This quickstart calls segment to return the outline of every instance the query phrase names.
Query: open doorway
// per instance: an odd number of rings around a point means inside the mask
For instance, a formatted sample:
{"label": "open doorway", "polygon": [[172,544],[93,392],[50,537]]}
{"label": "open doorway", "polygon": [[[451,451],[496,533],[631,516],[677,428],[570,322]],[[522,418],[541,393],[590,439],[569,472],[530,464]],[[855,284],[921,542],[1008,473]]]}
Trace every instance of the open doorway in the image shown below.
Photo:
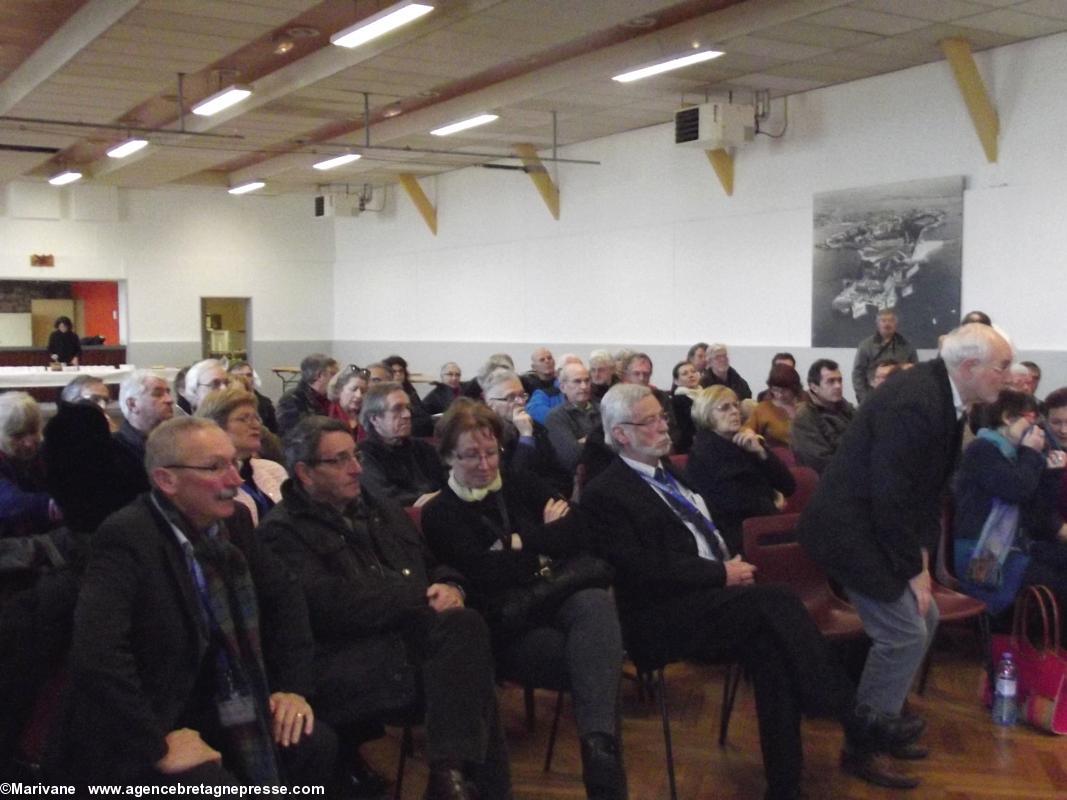
{"label": "open doorway", "polygon": [[201,302],[202,340],[202,354],[204,358],[214,358],[231,360],[249,360],[249,352],[251,313],[251,298],[236,298],[202,297]]}

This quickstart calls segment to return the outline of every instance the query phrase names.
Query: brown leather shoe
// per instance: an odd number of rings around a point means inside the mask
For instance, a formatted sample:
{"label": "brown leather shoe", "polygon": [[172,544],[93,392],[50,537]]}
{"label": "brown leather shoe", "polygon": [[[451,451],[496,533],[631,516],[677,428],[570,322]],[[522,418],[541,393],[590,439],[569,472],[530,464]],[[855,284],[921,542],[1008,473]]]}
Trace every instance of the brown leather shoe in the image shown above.
{"label": "brown leather shoe", "polygon": [[479,794],[472,784],[467,781],[461,769],[449,764],[431,765],[424,800],[479,800]]}
{"label": "brown leather shoe", "polygon": [[913,789],[920,785],[920,780],[895,770],[888,756],[874,752],[856,751],[845,748],[841,754],[841,766],[843,771],[872,784],[884,787],[898,789]]}

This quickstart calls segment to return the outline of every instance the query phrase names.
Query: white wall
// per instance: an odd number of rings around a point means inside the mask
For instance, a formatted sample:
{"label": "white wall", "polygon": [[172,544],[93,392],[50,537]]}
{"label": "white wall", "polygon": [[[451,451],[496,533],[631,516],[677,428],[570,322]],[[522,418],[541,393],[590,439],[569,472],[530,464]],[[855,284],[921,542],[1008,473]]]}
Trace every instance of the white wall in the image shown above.
{"label": "white wall", "polygon": [[[56,193],[60,199],[58,219],[28,219],[16,217],[26,206],[20,185],[9,186],[6,213],[0,217],[0,278],[73,280],[86,279],[125,280],[127,288],[129,357],[134,363],[180,365],[200,358],[200,296],[252,297],[253,355],[272,395],[280,391],[269,371],[270,366],[295,364],[308,350],[328,348],[332,339],[334,238],[331,221],[315,220],[310,196],[232,197],[221,189],[176,189],[116,192],[112,218],[100,222],[73,219],[72,189],[59,190],[45,185],[32,186],[29,195]],[[30,253],[54,253],[55,269],[29,268]]]}
{"label": "white wall", "polygon": [[[693,340],[728,341],[736,363],[755,385],[765,373],[769,351],[793,349],[805,365],[811,351],[812,196],[827,190],[961,174],[966,177],[963,308],[983,308],[1010,332],[1024,355],[1065,348],[1060,340],[1062,296],[1057,290],[1067,246],[1067,201],[1063,189],[1067,158],[1062,142],[1067,116],[1061,76],[1067,71],[1067,37],[1062,34],[977,55],[1002,121],[999,164],[988,165],[946,62],[790,97],[788,133],[780,141],[762,137],[737,152],[734,197],[726,198],[701,150],[673,146],[669,124],[566,148],[562,155],[601,160],[602,166],[560,166],[562,220],[553,222],[525,174],[472,168],[424,182],[438,207],[439,235],[433,238],[404,196],[382,214],[337,222],[336,317],[337,347],[377,353],[406,347],[422,352],[441,342],[440,356],[412,366],[430,370],[451,351],[470,355],[468,369],[497,342],[565,344],[576,347],[629,344],[670,345],[680,359]],[[1067,382],[1060,352],[1042,355],[1049,387]],[[669,363],[657,363],[656,381],[669,382]],[[524,361],[527,349],[515,348],[516,360]]]}

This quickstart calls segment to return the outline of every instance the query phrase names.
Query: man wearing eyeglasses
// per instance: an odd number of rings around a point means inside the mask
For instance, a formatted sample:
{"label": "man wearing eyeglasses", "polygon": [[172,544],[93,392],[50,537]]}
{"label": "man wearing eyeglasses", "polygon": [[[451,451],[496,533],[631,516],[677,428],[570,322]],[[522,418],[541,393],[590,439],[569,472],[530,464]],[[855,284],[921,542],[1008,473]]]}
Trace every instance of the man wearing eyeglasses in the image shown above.
{"label": "man wearing eyeglasses", "polygon": [[225,388],[229,385],[230,378],[224,367],[222,362],[216,359],[205,359],[191,366],[185,375],[183,395],[190,406],[191,412],[195,412],[201,402],[210,392]]}
{"label": "man wearing eyeglasses", "polygon": [[246,511],[234,502],[240,479],[231,440],[213,421],[185,417],[162,423],[149,437],[145,459],[153,489],[107,519],[96,532],[76,611],[70,662],[70,698],[58,767],[75,783],[327,785],[336,755],[336,736],[317,719],[306,698],[312,690],[312,643],[304,597],[279,560],[258,541]]}
{"label": "man wearing eyeglasses", "polygon": [[[480,614],[465,608],[460,575],[449,567],[435,564],[417,529],[401,508],[362,491],[356,445],[343,422],[313,416],[301,421],[286,439],[286,460],[292,478],[283,485],[283,499],[260,524],[259,535],[288,563],[307,596],[316,642],[318,685],[314,700],[328,720],[340,730],[343,753],[356,753],[357,744],[372,735],[367,724],[417,716],[419,695],[424,698],[430,777],[426,798],[432,800],[474,798],[469,781],[477,784],[483,800],[510,796],[506,755],[499,730],[488,631]],[[364,768],[358,763],[351,765],[361,776]]]}
{"label": "man wearing eyeglasses", "polygon": [[740,661],[753,680],[769,800],[792,800],[801,796],[802,751],[800,733],[801,714],[834,717],[843,724],[848,739],[866,744],[911,741],[919,733],[902,723],[891,724],[869,717],[856,707],[854,687],[830,656],[824,640],[797,596],[785,587],[754,585],[755,567],[729,551],[702,498],[688,486],[665,459],[671,448],[666,415],[648,386],[620,384],[609,390],[601,402],[604,435],[617,457],[583,490],[581,507],[596,526],[597,550],[616,567],[616,599],[629,653],[639,667],[650,670],[678,660]]}

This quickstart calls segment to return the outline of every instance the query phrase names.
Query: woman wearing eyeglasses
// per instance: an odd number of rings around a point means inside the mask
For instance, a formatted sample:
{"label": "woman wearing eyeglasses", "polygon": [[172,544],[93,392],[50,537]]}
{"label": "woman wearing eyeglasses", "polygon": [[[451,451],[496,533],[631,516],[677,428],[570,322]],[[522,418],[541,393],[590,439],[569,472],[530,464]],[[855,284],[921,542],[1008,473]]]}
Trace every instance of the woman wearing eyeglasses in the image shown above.
{"label": "woman wearing eyeglasses", "polygon": [[543,570],[561,570],[560,563],[585,551],[587,534],[581,515],[532,473],[501,470],[502,425],[498,415],[476,401],[460,397],[445,414],[438,429],[440,454],[450,471],[445,489],[423,509],[422,522],[427,541],[438,559],[462,572],[469,581],[468,604],[485,612],[493,638],[498,674],[528,686],[571,689],[581,747],[584,780],[588,796],[606,800],[625,797],[625,781],[618,747],[616,714],[622,654],[621,634],[614,603],[606,585],[577,588],[541,605],[528,606],[528,613],[515,614],[526,591],[545,580]]}
{"label": "woman wearing eyeglasses", "polygon": [[737,395],[726,386],[714,385],[699,392],[693,402],[692,417],[697,430],[686,468],[686,474],[691,484],[703,497],[714,521],[732,553],[742,553],[742,522],[749,517],[776,514],[784,508],[785,498],[796,490],[795,480],[789,470],[766,445],[762,437],[742,425],[740,405]]}
{"label": "woman wearing eyeglasses", "polygon": [[196,416],[212,420],[228,434],[236,451],[236,459],[240,464],[239,473],[243,481],[238,490],[237,500],[247,507],[255,525],[281,498],[281,485],[289,476],[280,463],[259,458],[264,428],[258,413],[256,397],[240,385],[212,392],[203,399],[196,412]]}
{"label": "woman wearing eyeglasses", "polygon": [[331,379],[327,389],[327,396],[330,402],[329,417],[340,420],[348,425],[349,431],[358,444],[367,437],[366,429],[360,425],[360,415],[363,405],[363,399],[369,387],[369,376],[367,370],[351,363]]}

